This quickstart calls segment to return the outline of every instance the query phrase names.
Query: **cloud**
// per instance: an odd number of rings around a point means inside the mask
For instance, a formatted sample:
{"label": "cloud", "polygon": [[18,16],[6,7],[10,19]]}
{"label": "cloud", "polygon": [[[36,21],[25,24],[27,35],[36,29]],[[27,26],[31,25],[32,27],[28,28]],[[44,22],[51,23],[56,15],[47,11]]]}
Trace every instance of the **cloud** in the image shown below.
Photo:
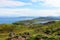
{"label": "cloud", "polygon": [[13,17],[26,16],[59,16],[60,14],[60,10],[37,10],[25,8],[24,9],[20,8],[22,9],[0,9],[0,16],[6,16]]}
{"label": "cloud", "polygon": [[45,4],[48,5],[55,7],[60,7],[60,0],[46,0]]}
{"label": "cloud", "polygon": [[45,0],[32,0],[30,1],[35,2],[43,1]]}
{"label": "cloud", "polygon": [[[26,7],[24,6],[27,5],[31,5],[31,7],[35,6],[33,5],[35,4],[31,3],[26,2],[28,3],[19,1],[7,0],[0,0],[0,7],[6,7],[4,6],[12,7],[16,7],[15,9],[11,8],[12,9],[8,8],[0,8],[0,16],[7,16],[12,17],[25,16],[59,16],[60,14],[60,9],[52,9],[54,10],[50,9],[49,10],[47,9],[33,9],[35,8],[31,9],[33,8],[22,8],[24,7],[20,8],[18,8],[15,6],[20,6],[18,7],[22,6]],[[44,8],[46,6],[47,8],[47,6],[58,7],[56,8],[60,7],[60,1],[58,0],[32,0],[32,2],[39,2],[37,3],[42,2],[44,3],[39,5],[43,5]],[[38,6],[38,4],[35,5]],[[29,6],[26,6],[27,7]]]}
{"label": "cloud", "polygon": [[[60,7],[60,0],[31,0],[32,2],[43,2],[43,4],[42,5],[44,6]],[[44,4],[44,5],[43,5]]]}
{"label": "cloud", "polygon": [[16,6],[23,6],[28,5],[32,5],[32,3],[26,3],[18,1],[8,0],[0,0],[0,7],[9,6],[15,7]]}

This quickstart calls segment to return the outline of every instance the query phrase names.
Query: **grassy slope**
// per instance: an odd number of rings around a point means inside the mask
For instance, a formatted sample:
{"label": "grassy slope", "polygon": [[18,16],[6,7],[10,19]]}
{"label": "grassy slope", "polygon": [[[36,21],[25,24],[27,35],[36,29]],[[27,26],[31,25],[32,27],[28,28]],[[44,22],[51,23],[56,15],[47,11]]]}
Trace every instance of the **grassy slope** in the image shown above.
{"label": "grassy slope", "polygon": [[[29,25],[25,26],[24,24],[23,26],[16,26],[16,28],[14,29],[14,31],[17,35],[18,33],[23,33],[23,32],[30,32],[31,36],[35,36],[39,34],[40,35],[48,36],[48,37],[54,37],[54,38],[60,37],[56,35],[55,35],[57,32],[60,31],[60,30],[58,30],[53,33],[51,35],[50,34],[46,34],[43,31],[45,31],[47,28],[50,29],[51,31],[54,30],[56,28],[58,29],[60,28],[60,21],[58,21],[52,24],[49,24],[49,25],[41,25],[39,24],[39,25],[33,25],[33,27],[29,27]],[[3,33],[3,34],[0,34],[0,40],[5,40],[7,36],[8,37],[8,33]],[[41,30],[36,32],[36,30]],[[42,30],[44,30],[42,31]]]}

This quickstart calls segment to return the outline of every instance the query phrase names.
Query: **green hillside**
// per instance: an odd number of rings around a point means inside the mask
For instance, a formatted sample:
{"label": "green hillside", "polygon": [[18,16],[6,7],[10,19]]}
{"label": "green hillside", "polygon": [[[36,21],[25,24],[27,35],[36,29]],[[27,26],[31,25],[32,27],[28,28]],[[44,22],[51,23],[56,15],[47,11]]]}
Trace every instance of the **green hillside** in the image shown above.
{"label": "green hillside", "polygon": [[[37,21],[35,20],[31,20],[33,21],[29,20],[25,20],[27,21],[22,21],[11,24],[0,24],[0,40],[5,40],[8,36],[9,38],[9,33],[11,32],[15,32],[16,35],[19,34],[17,35],[21,34],[21,36],[25,36],[27,38],[27,35],[28,37],[28,39],[25,40],[60,40],[60,21],[56,21],[49,23],[51,22],[49,22],[45,24],[32,24],[32,23]],[[28,34],[28,32],[29,33],[29,37]]]}

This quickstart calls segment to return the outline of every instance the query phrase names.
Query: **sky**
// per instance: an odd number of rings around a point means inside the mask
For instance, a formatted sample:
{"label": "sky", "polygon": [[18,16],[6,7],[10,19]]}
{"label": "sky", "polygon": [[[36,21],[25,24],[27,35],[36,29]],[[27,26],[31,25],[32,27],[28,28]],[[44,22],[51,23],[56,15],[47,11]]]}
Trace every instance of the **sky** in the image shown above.
{"label": "sky", "polygon": [[0,17],[14,17],[27,16],[60,16],[60,0],[0,0]]}

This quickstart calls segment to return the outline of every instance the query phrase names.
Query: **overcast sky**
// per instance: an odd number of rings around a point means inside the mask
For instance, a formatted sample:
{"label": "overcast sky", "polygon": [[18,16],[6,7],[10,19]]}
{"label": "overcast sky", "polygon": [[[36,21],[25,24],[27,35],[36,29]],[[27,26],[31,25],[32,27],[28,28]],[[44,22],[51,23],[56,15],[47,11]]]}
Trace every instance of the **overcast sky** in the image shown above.
{"label": "overcast sky", "polygon": [[6,17],[4,16],[9,17],[13,17],[26,16],[60,16],[60,0],[0,0],[0,16],[2,16]]}

